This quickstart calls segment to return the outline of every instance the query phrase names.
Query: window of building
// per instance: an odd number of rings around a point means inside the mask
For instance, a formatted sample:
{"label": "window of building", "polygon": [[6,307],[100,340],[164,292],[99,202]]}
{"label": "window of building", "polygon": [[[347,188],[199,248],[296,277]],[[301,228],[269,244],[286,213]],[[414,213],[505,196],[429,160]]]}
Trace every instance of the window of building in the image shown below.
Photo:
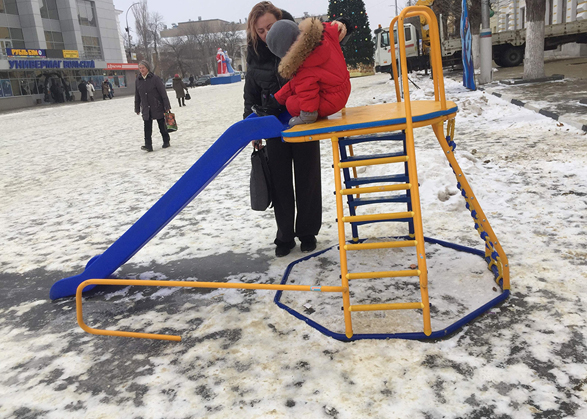
{"label": "window of building", "polygon": [[79,24],[83,26],[90,26],[97,27],[96,22],[95,3],[92,1],[81,0],[77,0],[78,16]]}
{"label": "window of building", "polygon": [[4,58],[7,56],[6,52],[6,48],[14,48],[25,49],[25,44],[23,34],[21,28],[14,28],[0,27],[0,57]]}
{"label": "window of building", "polygon": [[0,0],[0,13],[13,14],[14,14],[18,15],[18,11],[17,7],[16,0]]}
{"label": "window of building", "polygon": [[64,44],[63,37],[61,32],[57,32],[45,31],[45,37],[47,44],[47,49],[50,49],[61,50],[65,49]]}
{"label": "window of building", "polygon": [[39,0],[40,9],[42,18],[49,19],[59,20],[57,8],[56,0]]}
{"label": "window of building", "polygon": [[83,46],[86,59],[102,59],[102,55],[99,38],[95,37],[86,36],[82,36]]}

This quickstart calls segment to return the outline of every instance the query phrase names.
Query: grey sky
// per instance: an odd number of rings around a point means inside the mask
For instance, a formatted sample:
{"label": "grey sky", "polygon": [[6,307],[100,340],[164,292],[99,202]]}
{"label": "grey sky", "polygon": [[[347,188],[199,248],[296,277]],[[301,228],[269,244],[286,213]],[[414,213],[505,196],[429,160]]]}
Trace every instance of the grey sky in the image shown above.
{"label": "grey sky", "polygon": [[[259,0],[212,0],[188,2],[181,0],[148,0],[148,5],[150,12],[157,12],[162,15],[166,24],[171,28],[171,23],[185,22],[190,20],[197,20],[200,16],[203,20],[210,19],[222,19],[228,21],[244,21],[251,9]],[[379,23],[386,27],[395,15],[395,0],[364,0],[365,5],[371,29],[375,29]],[[329,0],[306,0],[286,1],[274,0],[273,2],[276,6],[286,10],[296,17],[301,16],[306,12],[313,14],[324,14],[328,11]],[[137,0],[114,0],[115,8],[124,12],[120,15],[120,22],[123,29],[126,25],[125,21],[128,8]],[[134,17],[131,10],[128,14],[128,21],[131,31],[134,26]],[[398,11],[404,6],[406,0],[398,0]]]}

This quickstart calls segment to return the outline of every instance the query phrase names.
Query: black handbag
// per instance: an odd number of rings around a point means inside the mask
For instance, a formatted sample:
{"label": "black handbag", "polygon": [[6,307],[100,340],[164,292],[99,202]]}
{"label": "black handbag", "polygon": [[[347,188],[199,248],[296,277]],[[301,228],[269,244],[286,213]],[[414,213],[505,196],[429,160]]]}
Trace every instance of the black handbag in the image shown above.
{"label": "black handbag", "polygon": [[185,100],[190,100],[191,98],[190,94],[187,92],[186,91]]}
{"label": "black handbag", "polygon": [[254,150],[251,156],[250,191],[251,208],[256,211],[264,211],[271,205],[271,179],[266,148],[266,147]]}

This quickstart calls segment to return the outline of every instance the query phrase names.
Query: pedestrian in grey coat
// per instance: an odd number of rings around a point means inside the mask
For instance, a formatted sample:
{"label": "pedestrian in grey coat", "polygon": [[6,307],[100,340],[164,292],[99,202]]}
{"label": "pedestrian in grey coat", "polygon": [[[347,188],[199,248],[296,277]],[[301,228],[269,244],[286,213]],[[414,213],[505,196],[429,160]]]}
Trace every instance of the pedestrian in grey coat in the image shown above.
{"label": "pedestrian in grey coat", "polygon": [[144,60],[139,62],[139,70],[140,74],[137,78],[136,82],[135,99],[135,111],[138,115],[142,113],[144,123],[145,145],[140,148],[146,151],[153,151],[152,144],[152,121],[156,119],[163,139],[163,148],[170,147],[170,137],[166,127],[165,118],[165,113],[170,111],[171,107],[163,81],[157,76],[150,71],[150,64]]}
{"label": "pedestrian in grey coat", "polygon": [[181,107],[183,102],[183,106],[187,106],[185,104],[185,99],[186,93],[188,90],[187,86],[185,84],[178,74],[175,74],[174,78],[173,79],[173,89],[175,90],[177,99],[178,99],[179,105]]}

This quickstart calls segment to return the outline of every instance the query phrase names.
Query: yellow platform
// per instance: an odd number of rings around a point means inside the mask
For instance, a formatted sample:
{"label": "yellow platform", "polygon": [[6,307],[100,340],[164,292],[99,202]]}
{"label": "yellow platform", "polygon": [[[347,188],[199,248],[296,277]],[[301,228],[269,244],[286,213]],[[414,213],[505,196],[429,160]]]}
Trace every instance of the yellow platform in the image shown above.
{"label": "yellow platform", "polygon": [[[360,130],[361,134],[367,134],[406,129],[406,121],[405,102],[400,102],[349,108],[345,108],[340,112],[312,124],[298,125],[282,133],[283,139],[288,142],[306,142],[332,138],[337,133],[344,133],[344,136],[353,136]],[[412,101],[411,106],[413,125],[415,127],[432,125],[439,122],[454,118],[458,109],[457,105],[451,101],[446,101],[447,110],[442,110],[440,101]]]}

